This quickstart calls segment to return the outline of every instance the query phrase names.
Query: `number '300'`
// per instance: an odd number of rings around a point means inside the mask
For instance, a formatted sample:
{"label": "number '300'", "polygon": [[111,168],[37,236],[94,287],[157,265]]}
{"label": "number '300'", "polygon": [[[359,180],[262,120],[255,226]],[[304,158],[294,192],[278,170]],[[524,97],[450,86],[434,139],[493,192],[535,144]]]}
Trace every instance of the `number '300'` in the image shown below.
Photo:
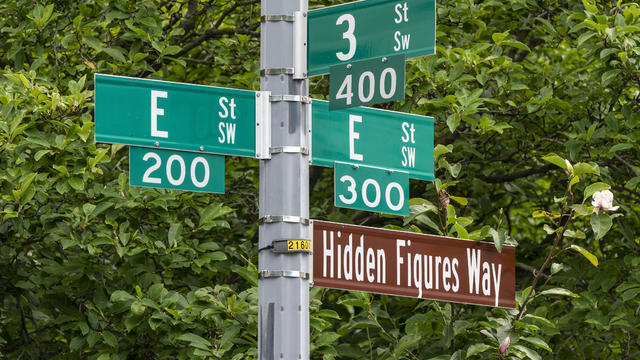
{"label": "number '300'", "polygon": [[[370,208],[377,208],[380,204],[382,195],[379,183],[374,179],[368,178],[362,183],[361,192],[362,199],[365,205]],[[389,209],[394,211],[398,211],[402,209],[404,205],[405,197],[402,186],[396,182],[390,182],[386,187],[384,193],[385,202]],[[339,179],[343,183],[348,183],[347,190],[350,196],[348,197],[342,194],[338,196],[343,203],[349,205],[353,204],[357,201],[358,195],[356,188],[357,185],[355,180],[352,176],[344,175]],[[399,195],[397,203],[394,204],[391,196],[394,189],[397,190]],[[374,192],[373,196],[369,196],[368,188],[373,187]]]}

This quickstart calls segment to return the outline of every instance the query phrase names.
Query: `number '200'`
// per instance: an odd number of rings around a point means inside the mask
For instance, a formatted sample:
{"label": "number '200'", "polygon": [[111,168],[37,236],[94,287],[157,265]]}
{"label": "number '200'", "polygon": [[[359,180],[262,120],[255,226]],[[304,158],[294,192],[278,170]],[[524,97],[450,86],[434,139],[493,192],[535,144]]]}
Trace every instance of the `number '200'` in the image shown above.
{"label": "number '200'", "polygon": [[[173,154],[168,159],[165,167],[166,173],[166,177],[170,184],[175,186],[179,186],[183,184],[186,177],[186,165],[184,160],[179,154]],[[208,163],[204,157],[195,157],[191,162],[189,169],[190,179],[194,186],[201,188],[205,187],[208,184],[210,176],[210,168]],[[156,162],[146,170],[143,176],[142,182],[154,184],[161,184],[163,179],[151,175],[162,166],[162,160],[160,156],[153,152],[148,152],[143,157],[144,162],[151,160]],[[204,176],[199,180],[196,175],[196,170],[200,164],[204,169]],[[179,167],[179,173],[177,178],[173,176],[172,167],[176,161]]]}

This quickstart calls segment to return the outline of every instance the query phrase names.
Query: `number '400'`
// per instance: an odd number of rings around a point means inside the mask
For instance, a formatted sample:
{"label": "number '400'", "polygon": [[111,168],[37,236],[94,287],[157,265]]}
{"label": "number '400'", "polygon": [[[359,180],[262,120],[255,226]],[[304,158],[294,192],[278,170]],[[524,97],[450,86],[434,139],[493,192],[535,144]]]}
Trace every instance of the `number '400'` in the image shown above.
{"label": "number '400'", "polygon": [[[374,73],[370,71],[365,71],[359,77],[357,87],[358,85],[357,92],[358,98],[361,103],[367,103],[371,101],[376,94],[376,79]],[[396,94],[397,78],[396,69],[389,67],[384,69],[383,69],[380,75],[378,85],[378,90],[381,97],[386,100],[390,99]],[[347,105],[351,105],[353,100],[352,99],[354,95],[353,90],[353,76],[349,74],[345,76],[345,77],[336,95],[336,100],[345,99]],[[389,89],[385,88],[388,81],[390,84]]]}

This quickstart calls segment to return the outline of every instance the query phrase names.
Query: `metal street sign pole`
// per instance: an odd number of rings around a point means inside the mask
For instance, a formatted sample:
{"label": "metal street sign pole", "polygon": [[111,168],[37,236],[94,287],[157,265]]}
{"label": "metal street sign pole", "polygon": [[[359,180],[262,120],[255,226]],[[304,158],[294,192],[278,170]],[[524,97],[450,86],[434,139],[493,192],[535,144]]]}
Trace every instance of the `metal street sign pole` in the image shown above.
{"label": "metal street sign pole", "polygon": [[261,90],[271,92],[271,159],[260,161],[259,213],[260,219],[259,231],[258,290],[258,347],[259,359],[265,360],[282,359],[309,359],[309,290],[312,266],[309,245],[312,235],[309,219],[309,160],[310,104],[308,100],[308,81],[306,77],[306,60],[299,58],[307,50],[300,44],[306,45],[306,14],[308,1],[274,0],[261,0]]}

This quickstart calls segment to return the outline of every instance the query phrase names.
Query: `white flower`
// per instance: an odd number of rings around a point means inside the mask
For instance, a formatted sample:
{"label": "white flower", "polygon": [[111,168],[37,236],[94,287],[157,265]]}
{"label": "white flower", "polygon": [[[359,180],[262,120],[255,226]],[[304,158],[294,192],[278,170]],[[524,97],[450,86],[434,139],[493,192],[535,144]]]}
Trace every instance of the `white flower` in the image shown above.
{"label": "white flower", "polygon": [[565,158],[565,163],[566,169],[569,174],[573,173],[573,168],[570,162],[566,159]]}
{"label": "white flower", "polygon": [[593,199],[592,204],[594,207],[594,211],[597,215],[600,209],[607,211],[613,211],[617,210],[620,206],[613,206],[613,193],[607,189],[602,191],[598,191],[593,194]]}

